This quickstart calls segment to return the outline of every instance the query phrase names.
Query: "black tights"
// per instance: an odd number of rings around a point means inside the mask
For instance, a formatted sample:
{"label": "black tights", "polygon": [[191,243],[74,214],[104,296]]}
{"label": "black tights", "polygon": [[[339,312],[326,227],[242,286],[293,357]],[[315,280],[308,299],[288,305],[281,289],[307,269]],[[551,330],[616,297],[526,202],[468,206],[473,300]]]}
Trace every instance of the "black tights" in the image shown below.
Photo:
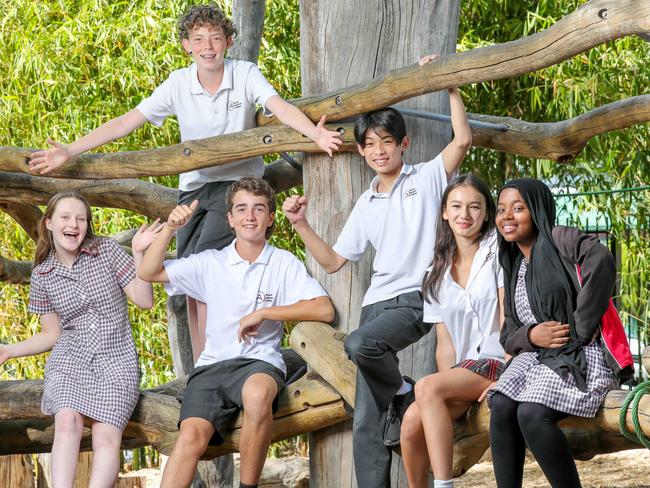
{"label": "black tights", "polygon": [[491,399],[490,442],[496,480],[499,488],[521,488],[522,484],[525,449],[527,445],[553,488],[580,488],[581,484],[573,457],[566,438],[556,423],[569,415],[537,403],[517,402],[496,391]]}

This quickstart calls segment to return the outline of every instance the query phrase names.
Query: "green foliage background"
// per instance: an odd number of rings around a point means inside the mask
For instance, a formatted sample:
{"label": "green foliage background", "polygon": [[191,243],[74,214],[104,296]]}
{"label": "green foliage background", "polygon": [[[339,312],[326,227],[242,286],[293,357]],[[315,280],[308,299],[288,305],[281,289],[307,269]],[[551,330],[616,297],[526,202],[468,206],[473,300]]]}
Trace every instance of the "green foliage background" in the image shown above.
{"label": "green foliage background", "polygon": [[[70,142],[106,121],[133,108],[174,70],[189,64],[175,34],[175,20],[190,2],[162,2],[158,0],[41,0],[0,0],[2,15],[0,29],[0,146],[43,147],[47,138]],[[572,117],[609,102],[644,93],[650,85],[649,44],[636,37],[613,41],[551,68],[517,78],[477,84],[461,88],[469,112],[509,116],[537,122],[551,122]],[[473,149],[462,169],[480,173],[495,190],[505,179],[526,174],[546,179],[557,188],[572,192],[646,186],[650,180],[648,124],[623,131],[618,131],[592,140],[574,163],[563,165],[552,161],[527,159],[483,149]],[[621,288],[623,310],[636,318],[647,334],[648,320],[648,192],[589,196],[576,201],[579,209],[594,209],[609,216],[614,234],[623,244]],[[475,0],[462,2],[458,51],[510,41],[548,27],[584,2],[575,0],[526,2]],[[297,0],[267,0],[266,24],[259,65],[285,98],[300,97],[299,25]],[[163,292],[157,288],[155,308],[150,311],[129,310],[141,362],[144,388],[165,382],[173,375],[167,339]],[[39,328],[37,319],[26,312],[27,288],[0,284],[0,342],[15,342],[33,335]],[[169,145],[179,141],[177,122],[169,119],[161,130],[149,124],[129,137],[102,147],[100,151],[125,151]],[[0,212],[0,254],[13,259],[31,259],[35,246],[10,217]],[[127,211],[95,209],[94,223],[99,234],[110,234],[139,225],[144,219]],[[0,379],[41,378],[45,356],[10,361],[0,372]],[[279,230],[274,243],[303,254],[300,243],[279,214]],[[177,177],[163,177],[154,181],[175,187]]]}

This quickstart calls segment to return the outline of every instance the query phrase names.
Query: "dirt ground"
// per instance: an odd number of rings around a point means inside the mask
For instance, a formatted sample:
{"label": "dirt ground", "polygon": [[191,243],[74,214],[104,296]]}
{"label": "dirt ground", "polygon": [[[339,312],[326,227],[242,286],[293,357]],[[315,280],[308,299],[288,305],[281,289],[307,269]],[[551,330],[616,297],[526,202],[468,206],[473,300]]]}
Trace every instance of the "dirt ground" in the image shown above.
{"label": "dirt ground", "polygon": [[[646,449],[639,449],[604,455],[597,456],[588,461],[576,461],[583,488],[650,488],[650,451]],[[496,488],[491,462],[484,462],[476,465],[454,483],[456,488]],[[528,457],[524,470],[524,478],[523,487],[528,488],[549,487],[548,483],[542,472],[532,458]]]}
{"label": "dirt ground", "polygon": [[[577,464],[581,479],[583,488],[650,488],[650,450],[641,449],[597,456],[588,461],[578,461]],[[491,463],[485,462],[476,465],[460,478],[455,480],[455,488],[496,488]],[[524,488],[545,488],[549,486],[543,474],[535,462],[530,458],[526,461],[524,476]],[[158,470],[148,469],[136,473],[147,476],[147,488],[158,488],[160,481],[160,474]]]}

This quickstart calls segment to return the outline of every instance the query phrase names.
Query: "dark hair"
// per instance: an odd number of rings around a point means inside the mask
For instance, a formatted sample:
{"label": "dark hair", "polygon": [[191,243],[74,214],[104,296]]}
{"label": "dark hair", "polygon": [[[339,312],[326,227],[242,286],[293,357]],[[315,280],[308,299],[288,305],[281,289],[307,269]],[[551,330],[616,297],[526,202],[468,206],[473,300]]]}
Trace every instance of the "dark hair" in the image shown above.
{"label": "dark hair", "polygon": [[[239,191],[245,191],[257,196],[264,196],[266,199],[270,214],[274,214],[276,209],[275,192],[271,186],[264,179],[249,177],[245,177],[235,182],[228,188],[226,195],[226,200],[227,212],[232,214],[234,195]],[[275,228],[275,220],[272,225],[267,229],[265,235],[267,239],[271,236]]]}
{"label": "dark hair", "polygon": [[386,108],[367,113],[361,116],[355,121],[354,134],[356,142],[362,147],[365,147],[366,131],[371,130],[377,131],[381,130],[388,133],[396,140],[397,144],[401,144],[406,134],[406,125],[403,117],[399,111],[393,108]]}
{"label": "dark hair", "polygon": [[423,280],[422,286],[424,299],[429,303],[433,300],[438,301],[440,285],[446,270],[452,263],[457,247],[456,241],[448,221],[443,218],[443,212],[446,208],[448,197],[453,190],[462,186],[471,186],[484,197],[486,205],[486,219],[483,224],[476,242],[483,240],[495,227],[496,207],[488,186],[483,180],[473,174],[468,173],[454,177],[449,183],[442,196],[441,210],[438,218],[436,230],[436,239],[431,271],[426,274]]}
{"label": "dark hair", "polygon": [[55,194],[49,201],[46,209],[39,223],[38,236],[33,267],[37,266],[45,260],[50,251],[54,248],[54,244],[52,234],[47,228],[46,223],[46,219],[51,219],[59,202],[69,198],[75,199],[83,203],[86,209],[86,216],[88,225],[84,239],[81,245],[85,245],[94,238],[94,231],[92,225],[92,213],[91,208],[87,200],[81,195],[74,191],[66,191]]}
{"label": "dark hair", "polygon": [[226,16],[222,9],[215,4],[193,5],[178,19],[177,26],[178,34],[180,39],[189,39],[191,31],[195,28],[204,27],[221,28],[226,37],[236,37],[237,31],[230,18]]}

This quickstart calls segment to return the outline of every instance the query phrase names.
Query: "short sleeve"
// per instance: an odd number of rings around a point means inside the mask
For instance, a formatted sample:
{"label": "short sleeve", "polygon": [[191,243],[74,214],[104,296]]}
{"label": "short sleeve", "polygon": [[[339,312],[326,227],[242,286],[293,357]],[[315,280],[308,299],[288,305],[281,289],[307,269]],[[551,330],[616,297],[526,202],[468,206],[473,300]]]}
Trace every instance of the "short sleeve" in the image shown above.
{"label": "short sleeve", "polygon": [[246,91],[249,101],[253,104],[257,104],[263,106],[266,113],[266,104],[270,97],[278,95],[278,94],[274,87],[271,85],[261,72],[257,65],[251,64],[246,81]]}
{"label": "short sleeve", "polygon": [[363,224],[362,208],[364,195],[356,203],[337,240],[333,247],[335,252],[346,259],[352,261],[357,261],[361,259],[369,243],[369,239]]}
{"label": "short sleeve", "polygon": [[42,276],[35,269],[32,273],[30,281],[29,300],[28,311],[37,314],[42,315],[56,312],[45,289]]}
{"label": "short sleeve", "polygon": [[425,300],[423,302],[423,322],[428,323],[438,323],[445,322],[438,302],[432,299],[432,302],[430,303]]}
{"label": "short sleeve", "polygon": [[204,302],[206,301],[205,282],[203,274],[208,267],[204,257],[212,251],[207,250],[200,253],[191,255],[187,257],[172,260],[168,260],[163,263],[169,282],[164,284],[166,292],[170,295],[178,295],[185,294]]}
{"label": "short sleeve", "polygon": [[171,76],[157,87],[151,95],[140,102],[136,108],[153,124],[159,127],[162,125],[166,117],[176,114],[173,103],[172,94],[172,81]]}
{"label": "short sleeve", "polygon": [[416,165],[417,172],[423,180],[425,185],[429,187],[431,191],[440,201],[444,192],[448,184],[448,179],[441,152],[434,159],[427,162]]}
{"label": "short sleeve", "polygon": [[294,256],[287,252],[285,269],[286,271],[281,302],[277,305],[292,305],[303,300],[309,300],[323,296],[327,296],[327,294],[319,282],[308,273],[304,265]]}
{"label": "short sleeve", "polygon": [[118,282],[121,288],[125,288],[130,282],[136,278],[134,263],[133,259],[118,243],[111,239],[103,239],[103,247],[109,255],[109,262],[113,269]]}

